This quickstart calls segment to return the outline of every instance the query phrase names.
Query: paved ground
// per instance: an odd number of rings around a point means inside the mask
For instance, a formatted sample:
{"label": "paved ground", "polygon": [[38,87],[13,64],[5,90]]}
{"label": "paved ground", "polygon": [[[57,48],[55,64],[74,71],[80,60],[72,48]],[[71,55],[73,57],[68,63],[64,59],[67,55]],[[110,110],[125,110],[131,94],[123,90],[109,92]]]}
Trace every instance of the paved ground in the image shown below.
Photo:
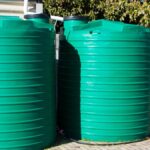
{"label": "paved ground", "polygon": [[115,145],[92,145],[80,144],[76,142],[73,142],[73,141],[61,138],[60,137],[57,141],[56,145],[46,150],[150,150],[150,139],[149,139],[139,142],[125,144]]}

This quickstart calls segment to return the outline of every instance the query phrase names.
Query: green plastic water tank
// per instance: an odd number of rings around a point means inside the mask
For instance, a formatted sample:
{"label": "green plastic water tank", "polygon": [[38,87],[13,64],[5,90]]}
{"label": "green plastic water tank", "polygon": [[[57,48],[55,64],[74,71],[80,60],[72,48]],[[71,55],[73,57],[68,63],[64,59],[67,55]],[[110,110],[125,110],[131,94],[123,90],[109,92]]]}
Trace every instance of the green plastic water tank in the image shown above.
{"label": "green plastic water tank", "polygon": [[77,139],[102,142],[131,142],[143,139],[148,136],[149,118],[149,49],[148,44],[150,40],[144,27],[105,20],[101,20],[92,22],[82,26],[74,28],[66,38],[67,39],[61,47],[59,65],[59,101],[60,105],[59,112],[59,118],[61,118],[60,125],[67,136]]}
{"label": "green plastic water tank", "polygon": [[[149,40],[150,39],[150,28],[146,28],[147,31],[147,36],[149,36],[149,38],[147,40]],[[149,136],[150,136],[150,105],[149,105]],[[150,50],[150,42],[148,42],[148,45]],[[149,55],[149,60],[150,60],[150,55]],[[150,102],[150,99],[149,99],[149,102]],[[150,81],[149,84],[150,84]],[[150,70],[149,70],[150,71]],[[149,72],[150,73],[150,72]]]}
{"label": "green plastic water tank", "polygon": [[23,20],[19,18],[9,17],[1,17],[0,20],[0,149],[3,150],[9,149],[16,150],[41,150],[48,147],[54,142],[56,134],[55,92],[55,61],[54,38],[54,32],[53,27],[44,21],[44,20],[48,18],[43,17],[43,21],[36,21],[40,17],[44,16],[40,14],[35,16],[34,20],[30,19],[30,17],[28,16],[25,17],[29,19]]}
{"label": "green plastic water tank", "polygon": [[64,31],[64,35],[70,34],[69,33],[72,29],[73,31],[73,27],[86,24],[87,22],[88,24],[89,18],[90,17],[84,16],[67,16],[65,17],[64,18],[64,28],[65,26]]}

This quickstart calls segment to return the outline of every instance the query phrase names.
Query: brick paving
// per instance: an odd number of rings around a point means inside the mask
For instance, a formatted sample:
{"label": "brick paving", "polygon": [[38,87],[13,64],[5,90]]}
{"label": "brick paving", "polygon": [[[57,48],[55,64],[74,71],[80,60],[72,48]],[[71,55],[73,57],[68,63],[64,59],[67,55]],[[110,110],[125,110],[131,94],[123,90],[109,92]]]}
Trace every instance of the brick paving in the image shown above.
{"label": "brick paving", "polygon": [[143,141],[131,143],[126,144],[110,145],[92,145],[80,144],[76,142],[70,141],[72,140],[66,140],[61,138],[57,140],[56,145],[46,150],[150,150],[150,139],[147,139]]}

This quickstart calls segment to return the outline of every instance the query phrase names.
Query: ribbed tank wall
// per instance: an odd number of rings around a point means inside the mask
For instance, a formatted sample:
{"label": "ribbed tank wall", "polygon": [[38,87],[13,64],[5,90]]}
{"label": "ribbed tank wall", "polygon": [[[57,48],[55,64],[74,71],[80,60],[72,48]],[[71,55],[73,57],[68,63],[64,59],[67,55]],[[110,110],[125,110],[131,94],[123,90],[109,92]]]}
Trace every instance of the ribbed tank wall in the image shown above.
{"label": "ribbed tank wall", "polygon": [[148,135],[149,119],[149,49],[148,45],[149,41],[148,37],[143,27],[106,21],[100,21],[99,25],[84,29],[84,28],[72,31],[69,35],[67,41],[63,41],[61,48],[60,54],[59,73],[60,109],[61,126],[64,130],[66,134],[74,138],[80,138],[84,140],[88,140],[104,142],[123,142],[134,141],[142,139]]}
{"label": "ribbed tank wall", "polygon": [[37,27],[30,21],[2,19],[0,22],[0,149],[25,150],[39,150],[43,149],[53,143],[55,138],[55,132],[56,128],[55,123],[55,73],[54,69],[55,65],[54,42],[53,32],[48,28],[42,28],[42,23],[40,28]]}
{"label": "ribbed tank wall", "polygon": [[[150,28],[146,28],[147,31],[147,36],[148,36],[147,41],[148,41],[148,46],[150,50],[150,42],[149,42],[149,39],[150,39]],[[150,136],[150,105],[149,105],[149,136]],[[149,51],[149,60],[150,60],[150,51]],[[150,86],[150,79],[149,79],[149,86]],[[149,103],[150,103],[150,97],[149,97]],[[149,70],[149,74],[150,74],[150,70]],[[149,96],[150,96],[150,93],[149,93]],[[149,63],[150,64],[150,62]],[[150,66],[150,65],[149,66]],[[150,68],[149,68],[150,69]],[[149,92],[150,92],[150,91]]]}

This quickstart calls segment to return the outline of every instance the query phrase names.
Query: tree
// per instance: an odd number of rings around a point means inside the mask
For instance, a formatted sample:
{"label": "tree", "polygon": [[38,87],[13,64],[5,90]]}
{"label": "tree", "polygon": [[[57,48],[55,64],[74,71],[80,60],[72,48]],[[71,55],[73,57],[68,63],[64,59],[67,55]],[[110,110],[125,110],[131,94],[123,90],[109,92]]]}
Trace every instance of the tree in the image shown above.
{"label": "tree", "polygon": [[139,24],[148,27],[150,27],[150,1],[148,0],[146,1],[132,0],[86,0],[44,0],[44,4],[45,10],[47,10],[50,14],[55,15],[64,16],[77,15],[88,16],[92,19],[99,19],[104,18],[112,20],[122,21],[128,23]]}

